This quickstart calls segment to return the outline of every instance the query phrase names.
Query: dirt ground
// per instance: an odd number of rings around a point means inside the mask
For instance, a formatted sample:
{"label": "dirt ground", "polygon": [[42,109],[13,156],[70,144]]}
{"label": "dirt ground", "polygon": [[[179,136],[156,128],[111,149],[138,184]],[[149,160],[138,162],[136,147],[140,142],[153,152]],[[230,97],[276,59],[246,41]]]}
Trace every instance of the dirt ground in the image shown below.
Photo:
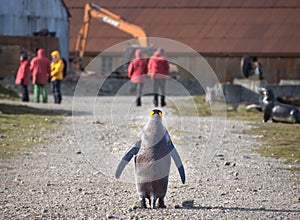
{"label": "dirt ground", "polygon": [[[179,175],[172,164],[168,191],[165,200],[167,209],[134,209],[138,198],[134,182],[133,163],[128,164],[120,181],[113,177],[119,158],[135,140],[140,130],[148,119],[150,110],[153,108],[151,96],[143,97],[143,106],[139,108],[134,106],[134,97],[129,96],[107,97],[70,97],[65,96],[62,105],[29,103],[30,106],[43,108],[73,110],[73,116],[64,116],[64,126],[57,128],[57,131],[47,134],[49,140],[41,145],[33,147],[9,159],[1,159],[0,164],[1,169],[0,194],[0,218],[5,219],[300,219],[300,194],[299,185],[300,175],[283,169],[281,162],[271,158],[262,158],[251,150],[259,145],[253,137],[245,134],[241,131],[251,128],[247,123],[239,121],[231,121],[218,118],[206,118],[188,117],[174,114],[172,109],[163,107],[164,122],[181,157],[186,171],[186,184],[181,184]],[[193,199],[194,203],[192,207],[183,207],[182,202]],[[168,102],[176,102],[177,97],[168,97]]]}

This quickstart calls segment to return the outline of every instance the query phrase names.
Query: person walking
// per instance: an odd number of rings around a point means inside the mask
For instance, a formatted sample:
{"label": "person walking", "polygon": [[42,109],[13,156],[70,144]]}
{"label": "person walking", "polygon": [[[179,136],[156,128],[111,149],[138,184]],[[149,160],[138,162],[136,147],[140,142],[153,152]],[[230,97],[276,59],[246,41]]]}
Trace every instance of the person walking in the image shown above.
{"label": "person walking", "polygon": [[148,68],[150,72],[151,76],[151,79],[153,79],[154,94],[154,98],[153,102],[155,107],[157,107],[159,103],[158,102],[158,98],[160,94],[161,100],[161,107],[165,106],[166,105],[165,96],[165,90],[166,80],[169,70],[169,64],[163,54],[164,53],[163,49],[159,49],[155,51],[153,55],[150,59],[148,64]]}
{"label": "person walking", "polygon": [[20,58],[20,64],[16,77],[15,84],[23,86],[22,87],[22,101],[25,102],[29,102],[29,99],[28,86],[30,82],[30,70],[29,66],[28,57],[26,53],[21,53]]}
{"label": "person walking", "polygon": [[48,84],[48,80],[50,76],[51,69],[50,68],[50,59],[46,58],[44,49],[39,48],[41,49],[38,49],[37,56],[32,59],[30,63],[30,69],[32,72],[32,82],[34,86],[34,101],[35,103],[39,103],[40,94],[40,90],[42,90],[42,95],[43,103],[47,103],[48,101],[48,97],[46,85]]}
{"label": "person walking", "polygon": [[54,103],[59,104],[60,104],[62,100],[61,89],[61,82],[63,78],[64,74],[63,75],[64,67],[64,63],[60,56],[60,53],[57,51],[53,51],[51,54],[52,59],[51,66],[51,77],[52,89],[54,97]]}
{"label": "person walking", "polygon": [[135,85],[136,93],[136,106],[141,106],[142,102],[141,103],[141,98],[142,94],[143,86],[144,85],[147,72],[147,63],[142,57],[142,51],[139,49],[138,48],[135,52],[135,59],[131,61],[128,67],[128,76],[133,84]]}

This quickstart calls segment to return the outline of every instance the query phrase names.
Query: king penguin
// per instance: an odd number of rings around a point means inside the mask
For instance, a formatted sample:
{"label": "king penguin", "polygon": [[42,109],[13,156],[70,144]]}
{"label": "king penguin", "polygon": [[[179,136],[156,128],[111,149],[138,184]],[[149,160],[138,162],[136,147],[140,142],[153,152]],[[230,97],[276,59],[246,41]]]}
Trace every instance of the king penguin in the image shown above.
{"label": "king penguin", "polygon": [[172,141],[168,132],[162,123],[162,111],[155,109],[151,111],[149,120],[140,132],[138,140],[129,148],[120,161],[116,170],[115,177],[119,178],[125,167],[134,156],[134,163],[136,183],[137,191],[139,196],[141,208],[147,208],[146,199],[148,199],[151,208],[156,208],[156,202],[158,198],[158,208],[166,208],[164,200],[167,190],[171,162],[171,158],[173,159],[178,170],[183,184],[185,183],[185,171],[180,157],[172,142]]}

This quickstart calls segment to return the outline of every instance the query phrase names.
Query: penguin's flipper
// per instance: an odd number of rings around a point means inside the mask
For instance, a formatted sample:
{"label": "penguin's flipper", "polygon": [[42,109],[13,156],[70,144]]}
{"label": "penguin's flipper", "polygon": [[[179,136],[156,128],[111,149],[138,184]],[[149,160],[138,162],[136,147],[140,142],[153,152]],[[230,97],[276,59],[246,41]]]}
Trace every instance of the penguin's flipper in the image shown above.
{"label": "penguin's flipper", "polygon": [[140,140],[130,147],[130,148],[125,154],[122,158],[118,165],[117,169],[115,173],[115,177],[118,178],[119,178],[122,172],[126,165],[127,165],[134,155],[136,155],[139,151],[141,142]]}
{"label": "penguin's flipper", "polygon": [[178,170],[181,178],[182,183],[184,184],[185,182],[185,171],[180,157],[171,140],[169,140],[168,146],[170,151],[170,155],[173,159]]}

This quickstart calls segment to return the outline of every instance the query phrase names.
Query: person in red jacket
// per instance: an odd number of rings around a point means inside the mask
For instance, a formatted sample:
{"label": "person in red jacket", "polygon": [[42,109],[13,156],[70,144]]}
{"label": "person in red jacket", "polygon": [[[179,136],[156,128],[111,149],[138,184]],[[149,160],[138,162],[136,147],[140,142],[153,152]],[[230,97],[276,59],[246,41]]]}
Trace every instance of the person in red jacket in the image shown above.
{"label": "person in red jacket", "polygon": [[29,100],[28,86],[30,82],[30,71],[29,66],[28,57],[26,53],[22,53],[20,56],[20,64],[16,77],[15,84],[23,86],[22,87],[22,101],[24,102],[28,102]]}
{"label": "person in red jacket", "polygon": [[161,107],[162,107],[166,105],[165,96],[165,88],[166,80],[169,70],[169,64],[165,57],[163,55],[163,49],[159,49],[155,51],[153,55],[150,59],[148,64],[148,68],[150,72],[151,76],[153,80],[154,92],[154,101],[153,101],[156,108],[158,105],[158,97],[160,93],[161,99]]}
{"label": "person in red jacket", "polygon": [[48,101],[48,97],[46,85],[48,84],[48,80],[50,77],[51,70],[50,65],[50,59],[46,58],[44,49],[38,49],[37,56],[32,59],[30,63],[30,69],[32,72],[32,82],[34,86],[34,102],[38,103],[39,102],[40,92],[40,88],[42,91],[43,103],[47,103]]}
{"label": "person in red jacket", "polygon": [[135,52],[135,59],[131,61],[128,67],[128,76],[133,84],[135,84],[136,88],[136,106],[141,106],[141,100],[143,85],[144,85],[147,72],[147,63],[142,57],[142,51],[139,49],[138,48]]}

